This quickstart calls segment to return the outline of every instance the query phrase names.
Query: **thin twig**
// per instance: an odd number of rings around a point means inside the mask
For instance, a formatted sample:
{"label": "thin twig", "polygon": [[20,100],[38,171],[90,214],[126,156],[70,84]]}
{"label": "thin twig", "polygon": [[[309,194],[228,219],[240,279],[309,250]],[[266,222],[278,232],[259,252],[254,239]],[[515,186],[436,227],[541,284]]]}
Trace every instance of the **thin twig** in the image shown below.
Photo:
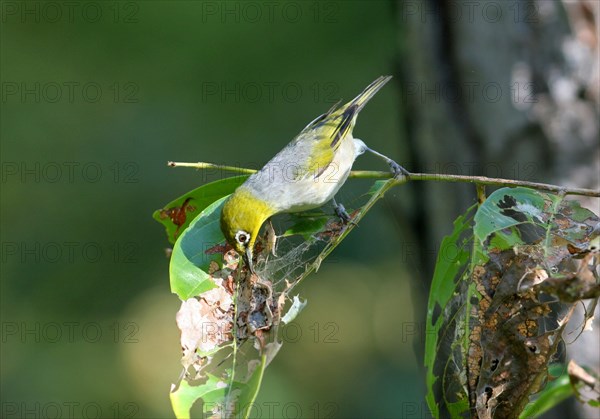
{"label": "thin twig", "polygon": [[[575,195],[595,197],[600,197],[600,191],[596,190],[581,188],[571,188],[541,183],[518,180],[493,178],[482,176],[472,176],[443,174],[411,173],[409,180],[414,181],[432,181],[473,183],[479,185],[512,186],[512,187],[519,186],[540,190],[559,193],[563,193],[567,195]],[[234,173],[249,174],[254,174],[256,170],[245,168],[207,163],[203,162],[195,163],[174,162],[170,161],[167,166],[174,167],[188,167],[203,170],[220,170]],[[351,178],[372,179],[388,179],[392,178],[392,173],[384,171],[353,171],[349,174]],[[405,183],[406,180],[399,180],[398,184]]]}
{"label": "thin twig", "polygon": [[220,165],[209,163],[199,162],[195,163],[176,162],[170,161],[166,164],[170,167],[187,167],[194,168],[200,170],[211,170],[213,169],[237,173],[246,174],[254,174],[257,170],[245,168],[242,168],[234,166]]}

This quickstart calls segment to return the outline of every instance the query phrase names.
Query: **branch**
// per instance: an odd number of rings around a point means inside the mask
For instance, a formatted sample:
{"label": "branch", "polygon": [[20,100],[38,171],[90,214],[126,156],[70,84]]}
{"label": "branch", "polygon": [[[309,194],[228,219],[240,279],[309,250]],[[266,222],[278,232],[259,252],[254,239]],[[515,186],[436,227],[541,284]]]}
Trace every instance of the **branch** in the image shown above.
{"label": "branch", "polygon": [[[473,183],[477,185],[514,186],[520,186],[540,190],[558,193],[563,193],[566,195],[576,195],[594,197],[600,197],[600,191],[596,190],[580,188],[571,188],[554,185],[526,181],[485,177],[483,176],[470,176],[443,174],[411,173],[409,179],[398,179],[394,185],[405,183],[409,180],[414,181],[430,181],[453,182]],[[202,162],[194,163],[175,162],[169,161],[167,166],[174,167],[186,167],[195,168],[201,170],[220,170],[234,173],[249,174],[253,174],[257,170]],[[392,173],[385,171],[351,171],[349,178],[374,179],[388,179],[392,178]]]}

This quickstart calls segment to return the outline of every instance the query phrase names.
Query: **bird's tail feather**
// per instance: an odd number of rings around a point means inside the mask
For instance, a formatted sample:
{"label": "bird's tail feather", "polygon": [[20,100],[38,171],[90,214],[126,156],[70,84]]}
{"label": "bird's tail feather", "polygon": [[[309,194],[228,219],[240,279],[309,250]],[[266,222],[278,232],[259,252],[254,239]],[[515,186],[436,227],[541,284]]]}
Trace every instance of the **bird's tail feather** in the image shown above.
{"label": "bird's tail feather", "polygon": [[352,130],[356,116],[366,104],[391,78],[391,76],[380,76],[380,77],[367,86],[364,90],[351,101],[344,105],[335,112],[335,114],[341,114],[341,119],[336,128],[333,134],[333,139],[331,143],[331,147],[335,147],[340,140],[345,137],[348,132]]}
{"label": "bird's tail feather", "polygon": [[359,112],[372,97],[393,77],[391,76],[381,76],[367,86],[364,90],[351,101],[342,108],[348,108],[356,106],[356,112]]}

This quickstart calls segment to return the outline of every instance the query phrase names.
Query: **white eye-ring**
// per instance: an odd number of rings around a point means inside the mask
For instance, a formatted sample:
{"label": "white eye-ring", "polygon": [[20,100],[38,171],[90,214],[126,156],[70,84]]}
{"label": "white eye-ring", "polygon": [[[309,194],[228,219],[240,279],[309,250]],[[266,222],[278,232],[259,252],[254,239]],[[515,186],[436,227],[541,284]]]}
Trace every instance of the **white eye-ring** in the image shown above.
{"label": "white eye-ring", "polygon": [[250,234],[242,230],[240,230],[235,234],[235,238],[238,243],[243,244],[248,244],[248,243],[250,240]]}

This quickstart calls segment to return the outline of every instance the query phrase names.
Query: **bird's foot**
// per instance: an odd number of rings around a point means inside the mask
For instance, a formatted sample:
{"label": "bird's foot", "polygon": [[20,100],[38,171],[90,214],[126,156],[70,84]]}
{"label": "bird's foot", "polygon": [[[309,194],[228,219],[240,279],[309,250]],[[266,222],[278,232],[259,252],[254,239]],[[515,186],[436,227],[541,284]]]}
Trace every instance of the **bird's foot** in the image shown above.
{"label": "bird's foot", "polygon": [[343,224],[348,224],[350,223],[355,224],[351,222],[351,217],[348,213],[343,205],[344,204],[336,203],[334,206],[335,215],[340,219]]}
{"label": "bird's foot", "polygon": [[388,163],[389,163],[391,170],[393,174],[394,178],[399,178],[404,177],[409,178],[410,176],[410,172],[409,172],[403,167],[391,159]]}

